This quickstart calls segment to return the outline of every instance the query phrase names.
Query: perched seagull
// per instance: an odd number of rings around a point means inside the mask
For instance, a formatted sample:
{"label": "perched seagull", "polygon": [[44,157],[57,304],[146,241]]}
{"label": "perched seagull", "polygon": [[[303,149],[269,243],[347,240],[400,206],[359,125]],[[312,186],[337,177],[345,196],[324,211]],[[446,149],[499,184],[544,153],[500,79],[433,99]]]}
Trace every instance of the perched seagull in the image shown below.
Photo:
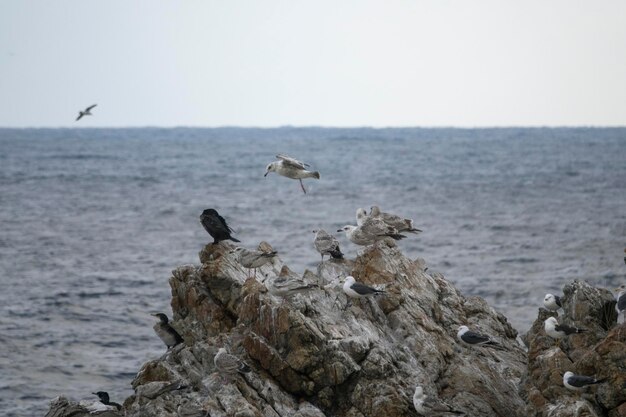
{"label": "perched seagull", "polygon": [[556,311],[560,308],[562,308],[562,305],[561,298],[558,296],[549,293],[547,294],[546,294],[543,301],[544,307],[550,311]]}
{"label": "perched seagull", "polygon": [[378,206],[371,206],[370,217],[381,218],[385,224],[395,228],[399,233],[405,232],[409,232],[417,234],[423,231],[419,229],[413,227],[413,219],[404,219],[399,216],[392,214],[381,212]]}
{"label": "perched seagull", "polygon": [[463,414],[463,412],[454,410],[448,405],[443,402],[436,402],[429,400],[427,396],[424,393],[422,387],[418,385],[415,390],[413,398],[413,404],[415,408],[418,413],[424,416],[430,416],[450,414]]}
{"label": "perched seagull", "polygon": [[215,209],[210,208],[203,211],[203,212],[200,216],[200,222],[205,229],[214,239],[213,245],[225,240],[231,240],[235,242],[240,242],[239,240],[231,236],[232,230],[227,224],[223,217],[219,215]]}
{"label": "perched seagull", "polygon": [[[351,276],[347,276],[344,281],[343,288],[344,293],[350,298],[361,298],[385,293],[385,291],[376,289],[361,283],[356,282],[354,277]],[[350,299],[346,307],[350,305]]]}
{"label": "perched seagull", "polygon": [[121,410],[122,406],[118,403],[112,402],[110,402],[109,394],[107,392],[99,391],[91,394],[97,395],[99,398],[101,403],[107,406],[111,406],[116,408],[117,410]]}
{"label": "perched seagull", "polygon": [[581,329],[562,324],[558,324],[558,320],[554,317],[550,317],[544,321],[544,329],[547,335],[557,340],[565,337],[575,333],[581,333],[586,331],[586,329]]}
{"label": "perched seagull", "polygon": [[302,293],[319,287],[319,285],[307,283],[304,279],[290,270],[287,266],[284,265],[279,275],[270,282],[268,288],[269,292],[273,295],[281,297],[285,299],[298,293]]}
{"label": "perched seagull", "polygon": [[313,233],[315,233],[314,244],[315,249],[321,254],[322,262],[323,262],[324,255],[328,254],[334,259],[343,259],[343,254],[340,249],[338,240],[333,236],[329,235],[324,229],[320,229],[318,230],[313,230]]}
{"label": "perched seagull", "polygon": [[393,228],[386,225],[379,219],[374,219],[368,216],[360,226],[347,225],[336,231],[339,232],[344,231],[348,240],[358,245],[365,246],[373,244],[380,240],[390,237],[395,240],[399,240],[406,237]]}
{"label": "perched seagull", "polygon": [[249,276],[249,270],[254,268],[254,277],[256,277],[256,269],[272,261],[273,257],[277,256],[277,251],[267,252],[253,250],[249,250],[242,247],[238,247],[231,252],[236,253],[238,258],[239,263],[244,267],[248,269],[248,278]]}
{"label": "perched seagull", "polygon": [[153,328],[160,339],[164,342],[168,349],[169,349],[183,342],[184,340],[180,335],[169,323],[167,315],[163,313],[155,313],[150,315],[152,315],[159,318],[159,322],[153,326]]}
{"label": "perched seagull", "polygon": [[580,375],[577,375],[570,371],[566,371],[563,376],[563,385],[570,390],[575,391],[581,391],[587,386],[605,382],[608,378],[598,379],[592,377]]}
{"label": "perched seagull", "polygon": [[358,208],[356,212],[356,218],[357,226],[361,226],[369,216],[368,215],[365,209],[361,208]]}
{"label": "perched seagull", "polygon": [[79,111],[79,114],[77,118],[76,117],[76,121],[80,120],[83,116],[88,116],[92,115],[91,110],[92,109],[98,105],[96,104],[95,104],[88,107],[83,111]]}
{"label": "perched seagull", "polygon": [[218,351],[214,358],[214,364],[216,368],[222,375],[226,375],[226,378],[236,375],[238,373],[247,373],[251,371],[250,367],[242,361],[236,357],[228,353],[224,347],[221,347]]}
{"label": "perched seagull", "polygon": [[626,321],[626,284],[622,284],[621,286],[614,289],[614,291],[616,294],[616,310],[618,314],[618,322],[619,320],[619,315],[623,313],[623,320]]}
{"label": "perched seagull", "polygon": [[460,341],[467,345],[475,346],[482,345],[494,347],[501,347],[500,344],[492,340],[489,336],[478,333],[471,331],[467,326],[463,325],[458,328],[457,337]]}
{"label": "perched seagull", "polygon": [[310,165],[283,154],[279,154],[275,156],[280,160],[267,164],[265,176],[266,176],[271,172],[275,172],[280,175],[289,178],[299,180],[302,190],[306,195],[306,191],[302,182],[302,179],[307,178],[313,178],[320,179],[320,174],[316,171],[310,171],[306,169]]}

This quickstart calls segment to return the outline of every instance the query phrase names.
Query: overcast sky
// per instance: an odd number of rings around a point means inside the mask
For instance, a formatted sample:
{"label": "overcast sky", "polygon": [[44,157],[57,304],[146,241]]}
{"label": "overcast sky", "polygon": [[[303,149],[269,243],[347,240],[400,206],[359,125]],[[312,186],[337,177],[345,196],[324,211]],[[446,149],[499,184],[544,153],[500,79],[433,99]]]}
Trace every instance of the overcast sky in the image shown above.
{"label": "overcast sky", "polygon": [[[268,0],[246,1],[138,1],[0,0],[0,126],[279,126],[283,125],[360,126],[535,126],[626,125],[626,1],[527,0],[523,1],[382,1],[351,0],[330,1]],[[93,116],[73,122],[79,109],[98,102]]]}

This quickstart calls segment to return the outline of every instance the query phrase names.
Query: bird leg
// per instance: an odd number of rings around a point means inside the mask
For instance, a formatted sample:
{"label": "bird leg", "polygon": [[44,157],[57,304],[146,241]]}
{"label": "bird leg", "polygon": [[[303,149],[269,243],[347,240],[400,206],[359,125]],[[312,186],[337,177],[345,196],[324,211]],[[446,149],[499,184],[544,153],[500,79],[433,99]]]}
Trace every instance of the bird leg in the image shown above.
{"label": "bird leg", "polygon": [[304,193],[305,195],[306,193],[306,191],[304,187],[303,183],[301,179],[299,179],[300,184],[302,189]]}

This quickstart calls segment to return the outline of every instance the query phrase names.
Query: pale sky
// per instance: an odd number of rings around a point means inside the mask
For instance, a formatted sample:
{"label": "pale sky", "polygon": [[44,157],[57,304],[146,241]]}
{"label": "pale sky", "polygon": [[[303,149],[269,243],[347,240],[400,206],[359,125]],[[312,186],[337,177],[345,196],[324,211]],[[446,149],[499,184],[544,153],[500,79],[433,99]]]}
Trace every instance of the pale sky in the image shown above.
{"label": "pale sky", "polygon": [[[523,1],[393,1],[341,0],[337,1],[263,0],[254,1],[0,0],[0,127],[78,126],[83,127],[166,126],[463,126],[626,126],[626,1],[527,0]],[[78,110],[98,102],[93,116],[74,122]]]}

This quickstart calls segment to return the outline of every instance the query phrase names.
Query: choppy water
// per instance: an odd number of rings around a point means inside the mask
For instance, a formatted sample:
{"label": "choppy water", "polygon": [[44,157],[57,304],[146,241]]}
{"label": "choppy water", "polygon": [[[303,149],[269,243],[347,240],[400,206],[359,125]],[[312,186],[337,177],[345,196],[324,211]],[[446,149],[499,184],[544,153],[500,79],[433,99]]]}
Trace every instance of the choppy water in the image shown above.
{"label": "choppy water", "polygon": [[[203,208],[214,207],[225,216],[245,245],[253,248],[261,240],[269,241],[296,272],[315,267],[319,257],[312,247],[312,230],[321,226],[329,231],[354,222],[354,209],[378,204],[385,210],[413,217],[424,233],[399,243],[409,257],[424,257],[432,270],[441,271],[467,295],[482,295],[522,332],[531,324],[544,294],[574,279],[585,279],[596,285],[614,285],[626,278],[622,252],[626,242],[626,129],[505,129],[483,130],[426,129],[281,129],[182,129],[20,130],[0,129],[0,356],[0,410],[9,415],[42,415],[49,399],[63,393],[75,399],[94,398],[89,393],[106,389],[118,403],[131,393],[129,383],[142,363],[163,353],[164,347],[152,330],[153,318],[147,314],[160,309],[169,313],[169,272],[178,265],[198,262],[197,253],[210,239],[197,220]],[[270,174],[264,179],[264,168],[279,151],[303,159],[321,172],[321,181],[306,180],[309,194],[303,195],[297,182]],[[342,249],[352,258],[358,250],[341,236]]]}

